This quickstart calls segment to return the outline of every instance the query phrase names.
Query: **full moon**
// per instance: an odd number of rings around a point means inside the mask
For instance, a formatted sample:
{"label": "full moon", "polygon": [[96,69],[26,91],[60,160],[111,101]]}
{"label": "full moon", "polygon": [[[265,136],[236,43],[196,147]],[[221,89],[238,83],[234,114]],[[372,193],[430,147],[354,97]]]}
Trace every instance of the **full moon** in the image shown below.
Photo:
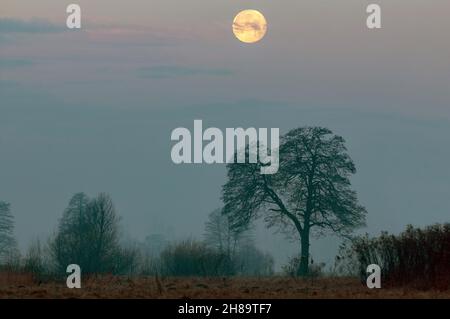
{"label": "full moon", "polygon": [[267,31],[267,22],[263,14],[256,10],[245,10],[238,13],[233,22],[233,32],[236,37],[241,41],[245,43],[254,43],[260,41],[265,35]]}

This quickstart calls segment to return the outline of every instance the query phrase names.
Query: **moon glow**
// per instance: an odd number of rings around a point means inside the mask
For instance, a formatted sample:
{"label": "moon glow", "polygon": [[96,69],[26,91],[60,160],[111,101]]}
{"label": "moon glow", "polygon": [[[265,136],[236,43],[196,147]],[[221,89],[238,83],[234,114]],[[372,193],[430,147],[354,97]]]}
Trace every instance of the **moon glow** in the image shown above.
{"label": "moon glow", "polygon": [[267,31],[267,22],[263,14],[256,10],[245,10],[238,13],[234,19],[233,24],[233,32],[237,39],[245,43],[254,43],[260,41],[265,35]]}

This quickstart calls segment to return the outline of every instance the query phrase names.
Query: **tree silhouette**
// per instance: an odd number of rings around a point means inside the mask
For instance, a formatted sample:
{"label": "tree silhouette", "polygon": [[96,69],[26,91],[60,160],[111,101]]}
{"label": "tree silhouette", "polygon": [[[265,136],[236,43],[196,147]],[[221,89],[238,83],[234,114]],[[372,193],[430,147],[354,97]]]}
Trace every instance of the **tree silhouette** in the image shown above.
{"label": "tree silhouette", "polygon": [[16,247],[16,242],[13,235],[14,227],[14,219],[10,211],[10,204],[2,201],[0,201],[0,262],[5,262],[11,255],[14,251]]}
{"label": "tree silhouette", "polygon": [[207,222],[205,224],[205,242],[208,246],[217,250],[221,253],[226,255],[229,259],[233,258],[238,248],[245,244],[252,244],[253,240],[253,233],[249,230],[237,232],[233,230],[228,217],[222,214],[222,209],[217,209],[209,214]]}
{"label": "tree silhouette", "polygon": [[90,199],[83,193],[78,193],[73,196],[60,221],[58,231],[56,237],[51,246],[53,254],[58,264],[61,271],[65,271],[67,265],[74,263],[79,265],[85,273],[117,272],[121,266],[119,261],[123,259],[123,252],[119,246],[118,233],[118,225],[119,219],[115,211],[111,198],[105,194],[100,194],[96,198]]}
{"label": "tree silhouette", "polygon": [[260,168],[263,163],[227,164],[228,181],[223,187],[224,214],[229,217],[233,227],[236,231],[246,227],[253,219],[263,216],[269,227],[276,226],[287,233],[296,235],[300,242],[300,251],[301,259],[297,274],[303,276],[308,275],[310,236],[313,231],[319,236],[329,232],[344,236],[348,235],[356,228],[364,225],[366,211],[364,207],[358,204],[356,192],[352,190],[349,177],[356,172],[354,164],[347,152],[344,139],[332,133],[329,129],[318,127],[294,129],[282,137],[280,145],[280,167],[278,173],[273,175],[266,175],[260,174]]}

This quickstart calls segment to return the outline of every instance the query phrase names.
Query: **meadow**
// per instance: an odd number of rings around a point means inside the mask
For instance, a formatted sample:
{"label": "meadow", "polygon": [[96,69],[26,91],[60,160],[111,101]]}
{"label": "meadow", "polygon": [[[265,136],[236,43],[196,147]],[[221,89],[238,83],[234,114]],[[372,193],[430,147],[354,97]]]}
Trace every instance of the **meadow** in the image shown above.
{"label": "meadow", "polygon": [[377,298],[450,298],[450,290],[423,290],[410,287],[402,287],[374,289],[369,289],[359,279],[350,277],[329,277],[313,279],[306,279],[282,277],[255,278],[225,277],[214,277],[209,278],[201,277],[174,277],[160,278],[156,276],[140,277],[135,278],[116,276],[100,276],[84,279],[81,289],[68,289],[63,281],[59,282],[55,281],[43,283],[34,281],[32,275],[0,273],[0,298],[84,298],[88,299],[109,298],[141,298],[164,299],[171,298],[196,299],[221,298],[254,299],[281,299],[336,298],[356,298],[360,299]]}

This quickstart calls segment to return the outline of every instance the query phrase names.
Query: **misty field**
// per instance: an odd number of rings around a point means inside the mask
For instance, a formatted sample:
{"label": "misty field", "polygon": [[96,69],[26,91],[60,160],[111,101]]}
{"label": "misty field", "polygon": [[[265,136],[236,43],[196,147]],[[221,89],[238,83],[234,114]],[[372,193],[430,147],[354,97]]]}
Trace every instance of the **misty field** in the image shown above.
{"label": "misty field", "polygon": [[130,278],[114,276],[107,276],[85,279],[81,289],[68,289],[63,282],[36,283],[30,275],[25,275],[1,273],[0,278],[0,298],[85,298],[89,299],[104,298],[176,298],[185,298],[198,299],[209,298],[241,298],[245,299],[272,298],[276,299],[295,298],[450,298],[450,290],[441,291],[435,290],[422,290],[410,288],[384,288],[370,290],[356,278],[339,278],[299,279],[282,277],[260,278],[164,278],[152,277]]}

